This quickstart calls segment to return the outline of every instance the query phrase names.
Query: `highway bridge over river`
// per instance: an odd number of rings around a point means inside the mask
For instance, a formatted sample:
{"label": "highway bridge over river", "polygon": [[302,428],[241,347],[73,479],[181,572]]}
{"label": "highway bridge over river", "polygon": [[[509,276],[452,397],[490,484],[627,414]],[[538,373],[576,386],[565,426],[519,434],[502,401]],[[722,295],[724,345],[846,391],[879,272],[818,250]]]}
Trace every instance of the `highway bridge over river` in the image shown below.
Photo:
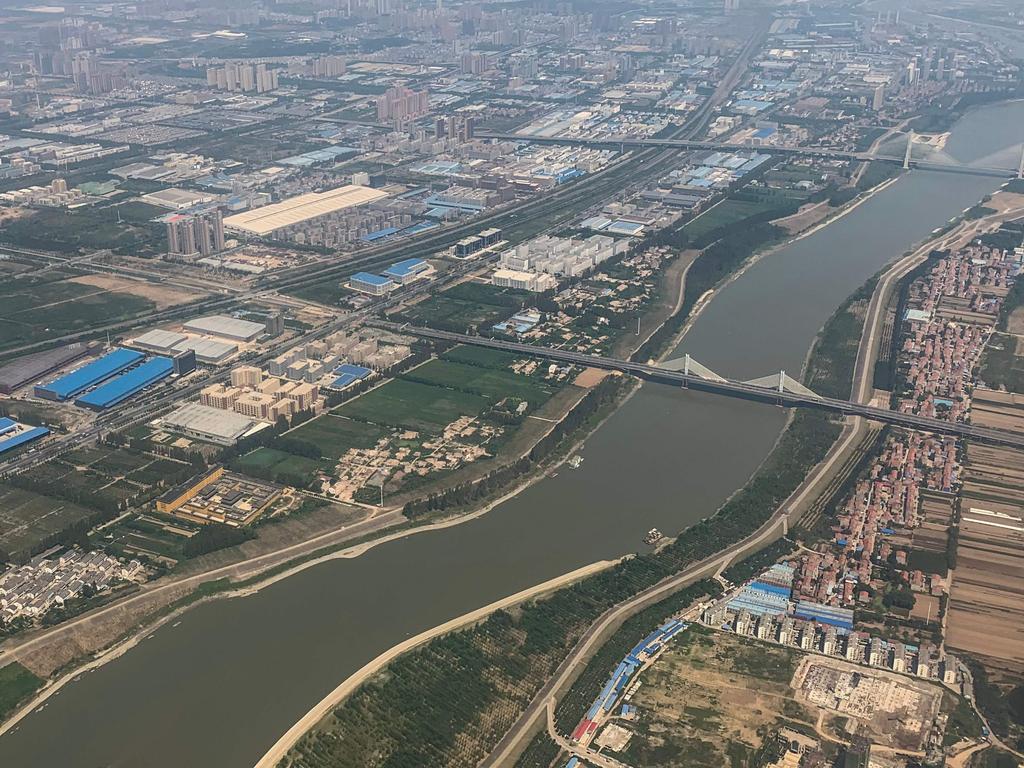
{"label": "highway bridge over river", "polygon": [[490,348],[567,364],[617,371],[661,383],[732,397],[769,403],[786,407],[816,408],[842,414],[859,416],[872,420],[921,431],[958,436],[990,444],[1024,448],[1024,434],[917,415],[840,399],[819,396],[782,372],[746,382],[728,379],[717,375],[688,356],[658,365],[635,362],[515,342],[385,322],[373,322],[372,325],[399,333],[454,343]]}

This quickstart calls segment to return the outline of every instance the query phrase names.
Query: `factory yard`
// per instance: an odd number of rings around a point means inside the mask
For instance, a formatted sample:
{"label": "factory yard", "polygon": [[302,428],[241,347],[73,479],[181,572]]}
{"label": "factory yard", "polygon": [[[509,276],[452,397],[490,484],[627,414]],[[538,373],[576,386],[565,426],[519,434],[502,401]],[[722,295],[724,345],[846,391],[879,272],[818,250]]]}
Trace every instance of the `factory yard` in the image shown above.
{"label": "factory yard", "polygon": [[970,445],[967,452],[956,565],[953,575],[947,624],[947,646],[982,657],[989,667],[1019,673],[1024,671],[1024,604],[1020,598],[1024,593],[1024,523],[1021,511],[1024,501],[1024,455],[1007,449]]}

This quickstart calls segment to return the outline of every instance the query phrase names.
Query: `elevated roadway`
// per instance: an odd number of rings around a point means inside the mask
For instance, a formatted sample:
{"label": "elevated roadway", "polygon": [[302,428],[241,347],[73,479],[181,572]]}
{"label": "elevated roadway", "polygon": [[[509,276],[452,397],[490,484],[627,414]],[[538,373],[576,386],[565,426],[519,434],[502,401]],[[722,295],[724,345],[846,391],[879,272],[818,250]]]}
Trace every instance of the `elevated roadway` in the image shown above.
{"label": "elevated roadway", "polygon": [[654,365],[502,340],[392,323],[374,322],[376,326],[397,332],[444,341],[490,348],[567,364],[617,371],[653,381],[732,397],[769,403],[786,407],[817,408],[845,415],[860,416],[871,420],[922,431],[964,437],[994,445],[1024,448],[1024,434],[906,413],[841,399],[755,385],[747,382],[719,378],[711,379],[680,371],[670,370]]}

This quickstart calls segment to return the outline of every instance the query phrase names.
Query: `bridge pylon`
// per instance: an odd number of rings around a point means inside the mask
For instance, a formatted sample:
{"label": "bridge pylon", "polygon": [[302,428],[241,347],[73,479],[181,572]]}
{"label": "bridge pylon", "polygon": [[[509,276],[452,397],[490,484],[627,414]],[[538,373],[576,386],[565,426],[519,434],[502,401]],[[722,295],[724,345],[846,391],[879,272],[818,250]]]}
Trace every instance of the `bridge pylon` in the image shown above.
{"label": "bridge pylon", "polygon": [[714,372],[694,359],[688,354],[684,354],[683,358],[678,358],[660,363],[657,367],[667,370],[681,372],[688,376],[691,375],[710,380],[722,382],[726,380]]}
{"label": "bridge pylon", "polygon": [[787,393],[799,395],[809,398],[820,399],[820,395],[786,374],[783,369],[778,373],[743,382],[750,385],[767,389],[773,390],[779,393]]}
{"label": "bridge pylon", "polygon": [[1021,151],[1021,155],[1018,167],[1017,178],[1020,179],[1024,179],[1024,144],[1022,144]]}
{"label": "bridge pylon", "polygon": [[915,137],[915,132],[911,129],[907,135],[907,141],[905,155],[902,168],[909,171],[912,157],[912,150]]}

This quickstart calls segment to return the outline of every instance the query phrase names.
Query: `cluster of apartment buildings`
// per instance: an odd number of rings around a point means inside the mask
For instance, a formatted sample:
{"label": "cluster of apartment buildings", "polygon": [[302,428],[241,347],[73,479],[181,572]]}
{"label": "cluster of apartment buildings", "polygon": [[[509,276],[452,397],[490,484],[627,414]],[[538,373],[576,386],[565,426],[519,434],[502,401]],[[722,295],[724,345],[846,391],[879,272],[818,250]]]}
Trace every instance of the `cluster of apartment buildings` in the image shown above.
{"label": "cluster of apartment buildings", "polygon": [[221,67],[211,67],[206,70],[207,85],[221,90],[246,92],[253,91],[260,93],[275,90],[279,87],[279,76],[276,70],[269,69],[265,63],[253,64],[230,62]]}
{"label": "cluster of apartment buildings", "polygon": [[219,209],[193,214],[175,214],[166,219],[167,252],[172,255],[205,257],[225,250],[225,240],[223,216]]}
{"label": "cluster of apartment buildings", "polygon": [[561,238],[544,235],[519,245],[502,253],[499,260],[499,267],[492,275],[492,283],[497,286],[508,287],[535,292],[543,292],[557,287],[556,276],[577,277],[614,256],[623,254],[629,247],[629,241],[602,235],[593,235],[585,239]]}
{"label": "cluster of apartment buildings", "polygon": [[36,185],[7,191],[0,194],[0,201],[16,205],[29,205],[47,207],[72,207],[84,204],[90,199],[80,188],[69,188],[66,180],[59,177],[53,180],[49,185],[43,186]]}
{"label": "cluster of apartment buildings", "polygon": [[285,353],[269,362],[268,370],[271,375],[312,382],[333,371],[342,363],[349,362],[376,370],[386,370],[411,355],[410,340],[406,337],[396,337],[376,334],[373,330],[364,328],[350,333],[340,331],[296,349]]}
{"label": "cluster of apartment buildings", "polygon": [[298,382],[267,375],[260,368],[249,366],[240,366],[232,370],[230,385],[219,383],[204,388],[200,391],[199,402],[205,406],[235,412],[251,418],[266,421],[275,421],[281,417],[288,418],[301,411],[318,411],[321,405],[319,385],[302,381]]}
{"label": "cluster of apartment buildings", "polygon": [[377,99],[377,117],[380,122],[392,122],[401,125],[411,120],[425,115],[429,110],[429,93],[425,91],[415,91],[404,86],[399,85],[388,89]]}
{"label": "cluster of apartment buildings", "polygon": [[138,580],[145,574],[142,564],[135,559],[126,563],[99,551],[84,552],[75,548],[58,555],[59,547],[36,556],[24,565],[10,567],[0,573],[0,622],[7,623],[20,618],[39,618],[52,608],[64,606],[68,601],[81,595],[87,586],[99,593],[122,581]]}

